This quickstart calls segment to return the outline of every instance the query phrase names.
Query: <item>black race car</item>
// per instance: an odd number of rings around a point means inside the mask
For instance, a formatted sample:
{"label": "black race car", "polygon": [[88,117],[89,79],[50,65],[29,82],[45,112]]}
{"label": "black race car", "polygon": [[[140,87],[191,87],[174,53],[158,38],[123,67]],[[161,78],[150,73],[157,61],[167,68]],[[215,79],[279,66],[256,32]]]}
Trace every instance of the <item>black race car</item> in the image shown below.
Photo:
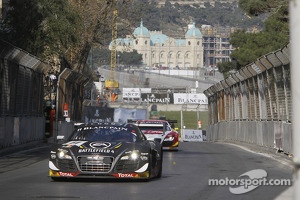
{"label": "black race car", "polygon": [[[100,124],[91,124],[78,126],[67,141],[53,145],[50,153],[49,168],[49,176],[54,180],[60,180],[68,178],[113,178],[148,179],[155,177],[161,177],[162,173],[162,166],[163,156],[162,147],[160,143],[156,141],[149,141],[139,129],[138,127],[133,124],[102,123]],[[57,137],[63,140],[63,137]]]}

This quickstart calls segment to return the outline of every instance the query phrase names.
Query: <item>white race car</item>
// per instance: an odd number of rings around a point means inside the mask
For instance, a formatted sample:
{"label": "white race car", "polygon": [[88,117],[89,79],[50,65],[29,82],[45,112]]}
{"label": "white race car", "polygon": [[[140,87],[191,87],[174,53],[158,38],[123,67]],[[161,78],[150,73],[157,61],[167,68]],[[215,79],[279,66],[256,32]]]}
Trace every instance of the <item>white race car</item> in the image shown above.
{"label": "white race car", "polygon": [[[172,128],[169,122],[169,120],[151,119],[146,119],[144,120],[137,120],[133,122],[136,126],[137,125],[147,138],[149,140],[158,141],[161,143],[164,150],[178,150],[179,144],[179,133]],[[178,122],[175,120],[170,120],[174,123]]]}

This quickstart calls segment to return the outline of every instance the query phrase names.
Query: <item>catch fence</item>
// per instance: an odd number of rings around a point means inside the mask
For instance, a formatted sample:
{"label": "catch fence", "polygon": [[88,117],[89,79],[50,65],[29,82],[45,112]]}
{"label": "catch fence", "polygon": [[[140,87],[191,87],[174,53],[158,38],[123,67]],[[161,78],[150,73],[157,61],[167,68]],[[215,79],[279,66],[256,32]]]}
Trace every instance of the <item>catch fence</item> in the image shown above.
{"label": "catch fence", "polygon": [[4,41],[0,40],[0,148],[24,143],[36,140],[42,140],[44,137],[44,131],[45,123],[43,107],[44,89],[44,75],[50,68],[50,66],[32,55]]}
{"label": "catch fence", "polygon": [[289,152],[292,150],[292,130],[291,132],[292,112],[291,83],[289,53],[289,44],[283,48],[265,55],[234,73],[227,78],[208,88],[204,93],[208,99],[209,121],[208,134],[211,140],[233,140],[256,144],[260,146],[274,147]]}

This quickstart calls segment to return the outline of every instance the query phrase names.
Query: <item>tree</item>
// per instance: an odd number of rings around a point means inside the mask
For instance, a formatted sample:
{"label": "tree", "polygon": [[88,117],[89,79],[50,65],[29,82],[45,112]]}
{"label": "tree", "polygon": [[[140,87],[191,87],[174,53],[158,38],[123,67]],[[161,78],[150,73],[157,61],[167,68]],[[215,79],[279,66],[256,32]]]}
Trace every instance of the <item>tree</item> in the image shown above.
{"label": "tree", "polygon": [[1,31],[2,38],[23,49],[40,58],[45,59],[63,54],[68,48],[76,46],[80,40],[80,34],[82,30],[82,19],[76,10],[73,9],[67,1],[62,0],[58,1],[52,0],[11,0],[8,5],[13,9],[9,9],[7,16],[4,21],[5,31]]}
{"label": "tree", "polygon": [[245,12],[251,16],[253,16],[265,13],[272,12],[274,13],[275,12],[282,7],[286,7],[288,3],[288,1],[284,0],[239,0],[239,5]]}
{"label": "tree", "polygon": [[[234,62],[233,64],[225,65],[225,68],[231,66],[235,66],[237,70],[250,63],[255,61],[259,57],[268,53],[276,50],[286,45],[289,41],[288,9],[287,1],[279,0],[240,0],[240,5],[250,16],[255,15],[266,13],[268,14],[268,17],[264,24],[264,30],[258,33],[248,33],[244,30],[235,32],[231,36],[230,43],[236,48],[230,56]],[[229,71],[233,69],[229,68],[223,71]]]}
{"label": "tree", "polygon": [[122,58],[122,60],[120,62],[127,65],[141,65],[142,63],[142,54],[138,54],[136,50],[133,50],[133,52],[124,52],[120,55]]}
{"label": "tree", "polygon": [[[134,52],[118,52],[117,55],[119,55],[119,63],[123,65],[141,65],[142,59],[142,54],[137,54],[139,53],[135,50],[132,51]],[[95,64],[99,66],[104,65],[110,65],[110,52],[108,49],[96,48],[94,51],[93,59],[95,62]]]}
{"label": "tree", "polygon": [[2,39],[6,40],[53,65],[59,65],[59,60],[67,61],[69,67],[79,72],[85,72],[89,70],[86,63],[90,49],[94,42],[101,44],[107,39],[107,35],[111,36],[111,27],[112,5],[109,0],[99,0],[95,1],[83,0],[11,0],[9,3],[10,8],[6,17],[2,23],[0,32]]}

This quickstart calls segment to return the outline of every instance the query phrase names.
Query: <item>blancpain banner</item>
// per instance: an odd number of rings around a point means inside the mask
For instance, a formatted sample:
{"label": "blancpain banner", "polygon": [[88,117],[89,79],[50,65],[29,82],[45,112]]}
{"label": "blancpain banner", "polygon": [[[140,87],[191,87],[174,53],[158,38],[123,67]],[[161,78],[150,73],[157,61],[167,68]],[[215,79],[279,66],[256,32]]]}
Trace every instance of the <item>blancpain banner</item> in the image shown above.
{"label": "blancpain banner", "polygon": [[123,98],[139,98],[141,97],[141,93],[140,88],[123,88],[123,94],[122,92]]}
{"label": "blancpain banner", "polygon": [[206,96],[202,93],[174,93],[174,104],[208,104],[208,100]]}
{"label": "blancpain banner", "polygon": [[183,139],[184,141],[193,142],[202,142],[206,139],[203,139],[203,135],[202,130],[185,129],[183,129],[183,130]]}

